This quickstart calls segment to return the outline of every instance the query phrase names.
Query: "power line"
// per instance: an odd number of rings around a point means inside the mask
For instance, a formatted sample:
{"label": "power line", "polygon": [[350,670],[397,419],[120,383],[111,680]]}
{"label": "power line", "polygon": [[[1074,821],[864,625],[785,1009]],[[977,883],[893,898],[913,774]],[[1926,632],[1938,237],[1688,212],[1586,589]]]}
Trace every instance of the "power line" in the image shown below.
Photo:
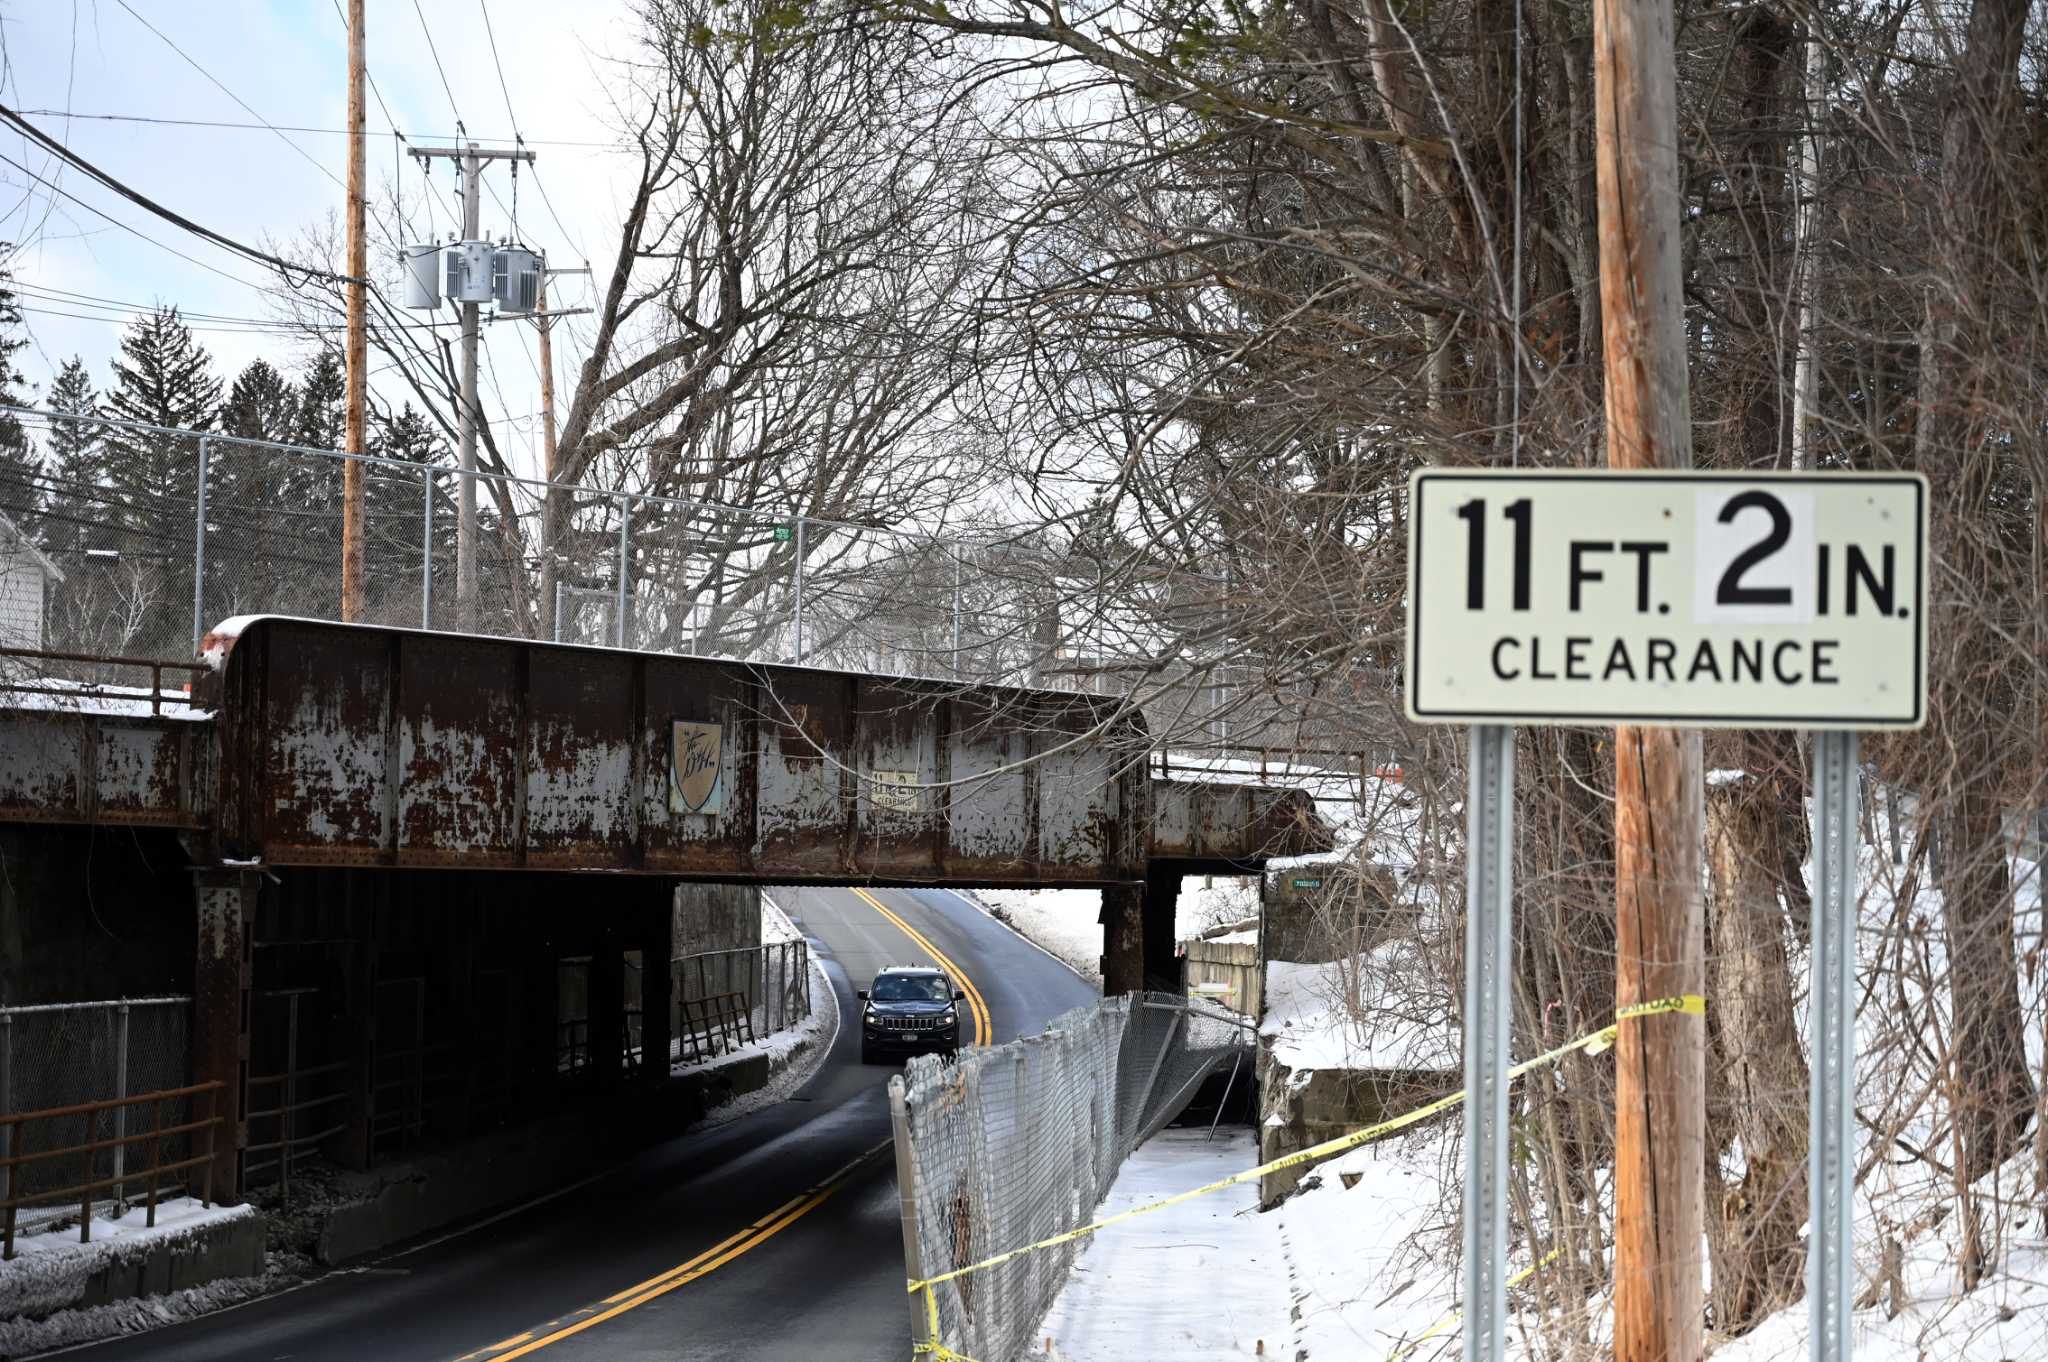
{"label": "power line", "polygon": [[[121,7],[160,39],[190,65],[253,117],[271,127],[261,115],[163,33],[142,16],[125,0],[117,0]],[[300,156],[318,169],[337,185],[346,188],[342,181],[330,170],[282,132],[272,126],[271,130]]]}
{"label": "power line", "polygon": [[498,51],[487,3],[483,0],[477,0],[483,19],[488,41],[507,110],[509,120],[513,129],[515,144],[524,144],[521,136]]}
{"label": "power line", "polygon": [[0,118],[20,129],[35,141],[106,187],[185,231],[254,261],[277,269],[289,276],[294,274],[341,283],[356,282],[348,277],[314,267],[294,264],[270,253],[247,245],[207,228],[153,200],[102,170],[47,134],[9,107],[0,104]]}
{"label": "power line", "polygon": [[441,61],[423,10],[418,0],[414,0],[414,6],[433,61],[455,118],[459,135],[465,136],[464,123]]}
{"label": "power line", "polygon": [[266,286],[234,275],[214,265],[191,256],[170,246],[114,217],[33,171],[4,153],[0,153],[0,161],[23,173],[52,192],[83,208],[115,226],[168,253],[238,284],[263,292],[271,291]]}
{"label": "power line", "polygon": [[[206,120],[110,113],[79,113],[56,109],[39,108],[21,110],[26,116],[57,117],[166,126],[350,136],[348,129],[315,126],[217,120]],[[495,135],[461,134],[470,140],[485,143],[522,143],[529,146],[552,146],[620,150],[616,143],[590,140],[531,138]],[[372,77],[370,83],[387,123],[386,131],[394,133],[409,144],[413,139],[399,129]],[[434,140],[455,140],[456,133],[422,132],[420,138]]]}

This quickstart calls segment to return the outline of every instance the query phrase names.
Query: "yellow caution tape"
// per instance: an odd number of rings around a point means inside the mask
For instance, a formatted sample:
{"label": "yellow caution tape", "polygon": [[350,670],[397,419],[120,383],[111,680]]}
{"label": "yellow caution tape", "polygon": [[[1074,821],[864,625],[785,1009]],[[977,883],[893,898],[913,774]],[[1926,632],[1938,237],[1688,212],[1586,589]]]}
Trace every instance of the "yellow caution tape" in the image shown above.
{"label": "yellow caution tape", "polygon": [[[1304,1163],[1319,1162],[1418,1123],[1462,1103],[1467,1093],[1462,1090],[1388,1120],[1282,1157],[1232,1176],[928,1278],[908,1280],[908,1293],[925,1292],[927,1338],[913,1343],[913,1354],[933,1356],[943,1362],[975,1362],[938,1341],[940,1328],[935,1286],[992,1268],[1035,1252],[1071,1242],[1132,1218],[1185,1202]],[[1702,995],[1686,994],[1618,1007],[1615,1023],[1561,1045],[1508,1069],[1510,1081],[1578,1050],[1595,1056],[1613,1046],[1622,1020],[1668,1014],[1705,1016],[1707,1002]],[[1453,1312],[1388,1360],[1395,1362],[1459,1320],[1463,1313]],[[1543,1259],[1510,1279],[1509,1286],[1517,1285],[1558,1256],[1555,1249]]]}
{"label": "yellow caution tape", "polygon": [[[909,1280],[907,1290],[912,1292],[994,1267],[1023,1256],[1078,1239],[1127,1220],[1306,1163],[1319,1162],[1418,1123],[1462,1103],[1466,1094],[1461,1090],[1379,1124],[1358,1130],[1197,1188],[1090,1223],[1077,1228],[928,1278]],[[1613,1044],[1620,1021],[1667,1012],[1705,1016],[1706,1002],[1701,995],[1685,995],[1617,1008],[1617,1022],[1509,1068],[1507,1077],[1514,1079],[1581,1049],[1597,1055]]]}

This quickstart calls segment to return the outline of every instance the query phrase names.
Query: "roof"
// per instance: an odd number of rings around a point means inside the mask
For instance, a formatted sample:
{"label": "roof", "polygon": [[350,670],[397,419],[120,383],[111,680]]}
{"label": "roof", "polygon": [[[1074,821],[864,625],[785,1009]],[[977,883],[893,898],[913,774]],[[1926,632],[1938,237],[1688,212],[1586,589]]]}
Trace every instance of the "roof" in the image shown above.
{"label": "roof", "polygon": [[922,975],[940,975],[944,972],[935,966],[915,965],[885,965],[878,972],[878,976],[882,974]]}
{"label": "roof", "polygon": [[27,550],[29,554],[50,577],[59,582],[65,581],[65,575],[49,557],[43,553],[21,528],[4,514],[0,514],[0,542],[10,542]]}

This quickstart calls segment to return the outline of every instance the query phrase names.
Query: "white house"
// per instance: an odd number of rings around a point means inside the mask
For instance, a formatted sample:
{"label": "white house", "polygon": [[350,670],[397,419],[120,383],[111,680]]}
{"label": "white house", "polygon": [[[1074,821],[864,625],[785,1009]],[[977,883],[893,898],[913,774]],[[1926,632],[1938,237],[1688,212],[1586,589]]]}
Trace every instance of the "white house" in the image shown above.
{"label": "white house", "polygon": [[0,648],[40,649],[45,646],[46,603],[51,588],[65,579],[62,572],[13,521],[0,514]]}

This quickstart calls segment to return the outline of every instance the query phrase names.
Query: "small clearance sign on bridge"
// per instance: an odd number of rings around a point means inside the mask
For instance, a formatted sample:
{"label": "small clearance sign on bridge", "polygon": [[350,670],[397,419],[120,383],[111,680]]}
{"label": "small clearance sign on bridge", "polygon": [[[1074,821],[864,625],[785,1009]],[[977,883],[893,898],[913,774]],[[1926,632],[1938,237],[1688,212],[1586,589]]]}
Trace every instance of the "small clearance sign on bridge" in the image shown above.
{"label": "small clearance sign on bridge", "polygon": [[1423,469],[1411,476],[1406,710],[1418,722],[1481,724],[1657,723],[1690,726],[1905,730],[1925,723],[1929,497],[1919,474],[1455,470]]}

